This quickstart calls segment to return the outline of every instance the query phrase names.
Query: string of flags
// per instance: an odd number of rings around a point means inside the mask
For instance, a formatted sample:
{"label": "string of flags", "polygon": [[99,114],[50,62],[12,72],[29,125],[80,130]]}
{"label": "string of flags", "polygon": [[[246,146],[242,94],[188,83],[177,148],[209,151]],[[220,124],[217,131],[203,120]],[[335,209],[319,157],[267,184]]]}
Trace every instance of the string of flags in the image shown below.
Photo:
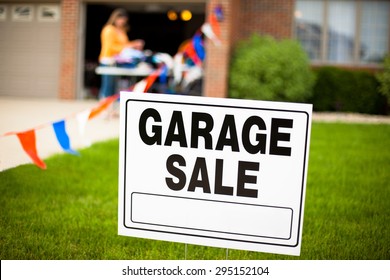
{"label": "string of flags", "polygon": [[[57,121],[51,122],[34,127],[24,131],[8,132],[0,136],[5,137],[15,135],[18,139],[24,151],[35,165],[42,169],[46,169],[47,165],[40,157],[37,150],[36,140],[36,131],[47,127],[51,126],[58,142],[64,152],[74,155],[80,155],[79,152],[72,148],[70,138],[66,128],[68,120],[73,119],[77,120],[79,135],[84,139],[84,143],[89,147],[90,141],[85,138],[85,133],[87,122],[96,117],[104,111],[108,109],[113,103],[119,99],[121,94],[117,93],[103,99],[94,107],[86,109],[81,112],[68,116],[63,119]],[[182,58],[184,54],[191,59],[197,65],[201,65],[205,58],[205,53],[201,36],[201,32],[217,46],[221,44],[219,39],[220,35],[219,23],[223,18],[222,9],[218,4],[209,16],[208,21],[202,25],[181,53],[176,54],[174,59]],[[128,90],[134,92],[147,92],[159,76],[161,82],[166,81],[168,73],[168,67],[163,64],[145,78],[131,86]],[[174,80],[178,79],[177,75],[183,75],[173,70]]]}
{"label": "string of flags", "polygon": [[[16,135],[23,149],[35,165],[42,169],[46,169],[47,167],[44,161],[40,157],[37,150],[36,139],[36,131],[51,126],[58,142],[58,143],[64,152],[75,155],[80,155],[77,151],[72,148],[70,139],[66,127],[69,120],[73,118],[77,120],[79,134],[84,140],[86,126],[88,121],[94,118],[109,107],[113,102],[119,98],[119,94],[115,94],[100,101],[95,107],[87,109],[83,111],[60,120],[40,125],[29,129],[25,131],[8,132],[2,135],[2,137]],[[89,140],[85,140],[86,145],[90,144]]]}

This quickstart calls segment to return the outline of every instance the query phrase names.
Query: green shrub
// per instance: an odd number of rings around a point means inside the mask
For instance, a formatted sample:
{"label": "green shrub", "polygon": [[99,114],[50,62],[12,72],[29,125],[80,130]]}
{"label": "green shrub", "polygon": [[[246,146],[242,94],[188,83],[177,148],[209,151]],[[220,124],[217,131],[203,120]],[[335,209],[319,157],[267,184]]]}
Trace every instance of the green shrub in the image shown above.
{"label": "green shrub", "polygon": [[379,91],[387,98],[387,102],[390,103],[390,55],[389,55],[385,58],[384,63],[384,70],[376,76],[379,83]]}
{"label": "green shrub", "polygon": [[378,86],[378,83],[373,74],[367,72],[347,70],[334,67],[322,67],[315,70],[316,76],[316,82],[313,89],[313,95],[309,102],[313,104],[314,111],[329,111],[350,112],[354,112],[370,114],[383,114],[386,102],[386,101],[377,90]]}
{"label": "green shrub", "polygon": [[311,91],[314,80],[313,75],[309,67],[309,61],[307,56],[297,41],[289,39],[278,41],[270,37],[261,37],[257,35],[253,35],[249,40],[241,42],[237,47],[232,57],[229,79],[229,97],[281,101],[286,101],[299,102],[306,101],[311,95]]}

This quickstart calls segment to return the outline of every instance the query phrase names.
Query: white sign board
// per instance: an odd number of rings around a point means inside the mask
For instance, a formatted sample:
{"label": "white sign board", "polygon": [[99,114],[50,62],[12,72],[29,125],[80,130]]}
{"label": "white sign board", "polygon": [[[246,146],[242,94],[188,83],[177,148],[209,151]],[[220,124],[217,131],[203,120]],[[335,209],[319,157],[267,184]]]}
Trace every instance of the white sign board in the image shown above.
{"label": "white sign board", "polygon": [[141,93],[121,93],[119,189],[119,234],[129,236],[228,248],[296,255],[300,253],[311,123],[312,105],[306,104],[288,103]]}

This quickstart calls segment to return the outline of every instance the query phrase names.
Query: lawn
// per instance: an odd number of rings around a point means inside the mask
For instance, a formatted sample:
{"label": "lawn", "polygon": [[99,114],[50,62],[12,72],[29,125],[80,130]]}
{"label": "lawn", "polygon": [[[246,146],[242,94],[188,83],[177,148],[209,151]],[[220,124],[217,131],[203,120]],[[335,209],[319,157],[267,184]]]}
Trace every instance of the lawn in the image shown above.
{"label": "lawn", "polygon": [[[6,259],[209,259],[226,259],[226,249],[188,245],[186,255],[184,244],[117,236],[118,140],[110,140],[80,151],[81,157],[65,154],[57,155],[45,160],[48,168],[44,171],[31,164],[26,165],[0,172],[0,259]],[[327,123],[313,123],[312,130],[303,234],[301,256],[297,257],[236,250],[229,250],[229,259],[390,259],[390,125],[382,125]]]}

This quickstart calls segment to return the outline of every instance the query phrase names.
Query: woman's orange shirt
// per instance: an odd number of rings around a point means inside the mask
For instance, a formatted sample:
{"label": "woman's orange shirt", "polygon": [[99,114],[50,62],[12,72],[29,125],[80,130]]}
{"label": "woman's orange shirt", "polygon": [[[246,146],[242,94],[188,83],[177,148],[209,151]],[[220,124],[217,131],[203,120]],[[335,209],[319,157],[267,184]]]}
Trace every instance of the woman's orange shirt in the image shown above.
{"label": "woman's orange shirt", "polygon": [[115,26],[111,25],[107,25],[102,29],[101,36],[101,51],[99,56],[99,60],[112,58],[116,55],[118,55],[129,42],[129,40],[126,33],[125,32],[118,29]]}

